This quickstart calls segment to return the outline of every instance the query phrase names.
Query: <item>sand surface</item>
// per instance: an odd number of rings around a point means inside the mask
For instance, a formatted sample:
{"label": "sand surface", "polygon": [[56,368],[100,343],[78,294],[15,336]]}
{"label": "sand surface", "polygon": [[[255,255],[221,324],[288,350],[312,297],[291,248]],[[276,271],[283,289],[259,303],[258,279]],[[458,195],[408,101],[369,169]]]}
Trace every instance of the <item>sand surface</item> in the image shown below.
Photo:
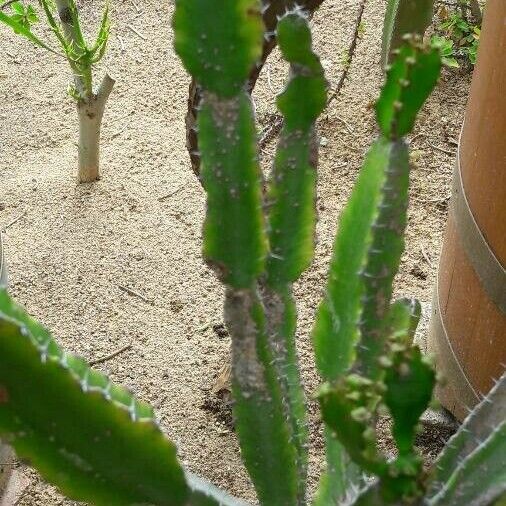
{"label": "sand surface", "polygon": [[[170,23],[173,2],[142,1],[139,14],[131,1],[112,0],[113,29],[108,53],[98,73],[99,78],[105,68],[118,80],[104,117],[102,151],[103,179],[95,185],[76,185],[77,117],[72,100],[65,94],[70,75],[65,61],[32,47],[0,26],[0,228],[22,216],[5,234],[12,295],[46,326],[65,348],[92,361],[130,344],[132,348],[97,367],[153,405],[168,436],[176,443],[182,462],[190,469],[240,497],[253,501],[253,490],[242,465],[236,438],[230,427],[228,406],[210,391],[223,364],[228,359],[229,341],[222,327],[222,288],[204,263],[200,254],[201,230],[205,201],[202,188],[191,171],[185,147],[184,118],[189,80],[173,51]],[[324,284],[339,212],[347,199],[367,149],[377,133],[371,105],[382,81],[379,63],[381,29],[385,1],[367,0],[363,20],[364,33],[359,39],[344,88],[320,120],[321,147],[318,192],[318,243],[314,263],[296,286],[300,319],[298,345],[305,385],[309,395],[319,383],[314,370],[309,331]],[[450,177],[470,79],[468,72],[445,71],[439,86],[420,115],[412,140],[413,174],[406,249],[396,287],[397,294],[417,297],[426,304],[430,302],[447,211]],[[314,41],[333,87],[343,71],[343,55],[351,42],[359,0],[327,1],[313,19]],[[254,96],[260,130],[269,124],[275,111],[275,93],[282,89],[287,70],[275,52],[261,75]],[[30,470],[22,469],[31,481],[19,504],[23,506],[72,505]],[[322,465],[321,429],[315,404],[310,401],[311,425],[310,483],[314,487]],[[84,22],[94,33],[102,1],[81,2]],[[272,142],[261,156],[268,165],[274,146]],[[127,25],[135,27],[146,40],[132,32]],[[143,296],[127,294],[125,287]]]}

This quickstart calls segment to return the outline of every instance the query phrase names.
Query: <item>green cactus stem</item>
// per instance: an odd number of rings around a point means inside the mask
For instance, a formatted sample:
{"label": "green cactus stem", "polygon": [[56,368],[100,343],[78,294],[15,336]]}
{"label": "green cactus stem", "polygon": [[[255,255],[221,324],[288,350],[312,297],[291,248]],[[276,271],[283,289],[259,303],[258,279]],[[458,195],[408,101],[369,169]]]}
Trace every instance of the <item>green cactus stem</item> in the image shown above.
{"label": "green cactus stem", "polygon": [[409,178],[409,158],[407,145],[402,140],[389,143],[389,157],[384,169],[385,179],[380,191],[381,197],[376,218],[372,226],[372,241],[369,248],[367,261],[360,275],[363,283],[362,310],[359,324],[361,339],[357,349],[357,358],[354,369],[371,378],[377,378],[381,370],[378,360],[385,348],[385,336],[381,323],[388,313],[392,292],[392,284],[400,262],[400,258],[404,248],[404,232],[407,220],[407,209]]}
{"label": "green cactus stem", "polygon": [[[299,491],[297,470],[298,460],[292,436],[292,426],[286,416],[286,407],[277,373],[273,351],[268,335],[265,312],[256,287],[259,276],[264,272],[267,243],[261,200],[261,178],[256,153],[256,136],[250,100],[244,89],[248,75],[260,53],[262,45],[261,18],[256,1],[242,0],[232,3],[222,0],[216,5],[203,0],[178,0],[174,17],[175,47],[187,68],[203,90],[201,109],[198,116],[199,139],[202,161],[202,181],[208,197],[206,221],[204,227],[204,254],[207,260],[218,272],[222,281],[228,286],[225,307],[225,319],[232,337],[232,387],[234,398],[234,414],[243,457],[262,504],[296,504]],[[283,476],[283,480],[273,480],[272,476]],[[220,17],[214,16],[219,9]]]}
{"label": "green cactus stem", "polygon": [[[325,297],[319,307],[313,332],[316,361],[319,371],[328,384],[320,401],[327,399],[327,416],[335,435],[341,421],[356,438],[353,442],[341,440],[354,460],[384,474],[382,478],[387,485],[380,494],[394,500],[404,495],[417,494],[412,478],[398,469],[379,465],[374,458],[368,462],[363,452],[375,455],[373,439],[369,438],[376,415],[375,410],[381,396],[384,355],[387,351],[387,338],[393,331],[387,327],[394,275],[397,271],[404,244],[403,239],[406,217],[409,164],[407,148],[401,137],[412,127],[416,114],[436,82],[440,67],[439,56],[419,43],[414,37],[408,37],[406,49],[401,49],[389,72],[377,106],[377,115],[382,135],[370,149],[351,196],[341,216],[338,233],[336,237]],[[342,480],[342,454],[333,437],[327,437],[327,469],[339,469],[339,475],[333,480],[328,476],[323,479],[316,504],[327,504],[343,493],[338,486],[334,495],[329,493],[329,485]],[[356,396],[363,403],[363,395],[344,390],[342,377],[353,365],[354,369],[364,381],[371,381],[372,391],[376,390],[376,400],[369,399],[368,405],[354,405],[344,399],[342,395]],[[368,416],[369,424],[347,420],[345,415],[358,409],[359,415]],[[426,71],[420,88],[405,77],[420,74]],[[412,335],[415,322],[412,317],[408,322],[411,326],[403,332]]]}
{"label": "green cactus stem", "polygon": [[0,437],[14,448],[19,458],[28,460],[46,480],[54,484],[70,498],[100,506],[123,506],[127,504],[185,505],[189,494],[183,471],[177,460],[175,447],[160,431],[150,407],[138,401],[125,389],[112,384],[106,376],[89,368],[86,362],[61,350],[46,331],[11,302],[5,291],[0,291],[0,355],[2,359],[0,370]]}
{"label": "green cactus stem", "polygon": [[243,92],[233,99],[221,99],[215,95],[205,91],[203,95],[203,104],[199,115],[200,143],[203,163],[202,172],[202,181],[207,193],[207,214],[204,226],[204,255],[209,264],[217,270],[222,281],[228,285],[237,288],[250,288],[263,271],[267,247],[261,204],[260,173],[256,158],[255,133],[250,98]]}
{"label": "green cactus stem", "polygon": [[296,447],[300,504],[305,501],[305,489],[307,461],[307,442],[306,411],[295,346],[296,309],[290,287],[312,260],[314,245],[317,148],[315,122],[325,105],[327,88],[322,66],[311,48],[311,34],[306,17],[300,8],[287,13],[279,20],[277,34],[281,51],[286,61],[290,62],[290,78],[286,88],[277,100],[278,107],[284,118],[284,124],[277,150],[266,199],[268,234],[270,247],[262,293],[266,313],[268,333],[278,377],[286,407],[286,417],[290,421],[293,442]]}
{"label": "green cactus stem", "polygon": [[376,118],[382,134],[387,138],[395,140],[407,135],[412,129],[418,112],[432,91],[439,77],[441,66],[441,58],[437,49],[432,49],[421,43],[417,37],[406,35],[404,39],[404,45],[394,51],[395,57],[387,71],[386,81],[376,106]]}
{"label": "green cactus stem", "polygon": [[[360,336],[357,323],[359,319],[362,305],[361,301],[364,290],[362,280],[359,274],[366,262],[368,249],[372,239],[372,226],[376,217],[381,194],[380,192],[385,176],[384,168],[388,164],[390,145],[381,138],[373,145],[367,156],[350,199],[341,215],[338,233],[335,240],[325,297],[319,306],[312,335],[317,367],[324,380],[332,382],[343,376],[351,366],[355,358],[355,348]],[[327,470],[320,484],[317,501],[318,506],[342,500],[345,496],[350,481],[355,481],[358,473],[355,466],[347,461],[346,452],[332,434],[325,430]]]}
{"label": "green cactus stem", "polygon": [[297,316],[296,306],[290,287],[275,291],[266,286],[262,286],[260,294],[264,305],[266,318],[266,331],[273,359],[273,364],[282,395],[285,417],[290,427],[290,438],[296,452],[296,460],[298,491],[298,502],[304,505],[306,493],[308,432],[307,428],[305,398],[302,387],[295,343]]}
{"label": "green cactus stem", "polygon": [[372,239],[372,228],[377,215],[381,197],[381,187],[383,186],[390,156],[391,146],[385,139],[378,139],[369,151],[350,198],[341,215],[329,272],[326,294],[319,307],[312,335],[319,372],[326,381],[335,381],[348,370],[355,358],[355,346],[359,339],[358,323],[360,316],[364,291],[363,280],[359,273],[365,266],[367,255]]}
{"label": "green cactus stem", "polygon": [[459,463],[452,474],[439,492],[427,503],[431,506],[491,505],[505,496],[506,492],[506,419],[501,424],[493,429],[490,435],[475,448],[464,460]]}
{"label": "green cactus stem", "polygon": [[409,331],[412,326],[410,308],[401,304],[392,306],[402,311],[401,306],[405,311],[404,321],[397,328],[402,333],[391,337],[390,346],[392,352],[385,354],[389,363],[385,370],[384,382],[386,387],[383,399],[391,414],[394,422],[392,432],[399,454],[399,459],[409,458],[413,450],[418,421],[423,412],[427,409],[432,397],[432,391],[435,384],[435,374],[431,363],[421,353],[418,347],[412,345]]}
{"label": "green cactus stem", "polygon": [[388,0],[387,9],[383,30],[381,64],[385,67],[393,56],[391,52],[403,45],[403,36],[406,34],[414,34],[423,36],[427,28],[432,21],[434,0]]}
{"label": "green cactus stem", "polygon": [[267,335],[264,309],[258,294],[252,290],[239,290],[227,289],[225,312],[226,323],[232,337],[232,387],[234,399],[233,410],[243,458],[257,491],[261,504],[269,505],[290,504],[298,504],[299,491],[298,474],[298,461],[296,448],[291,439],[292,428],[286,418],[286,413],[271,344]]}
{"label": "green cactus stem", "polygon": [[340,381],[332,384],[326,383],[320,389],[318,395],[323,419],[332,432],[334,437],[341,442],[352,459],[365,471],[383,477],[387,471],[387,461],[379,454],[376,444],[376,435],[373,427],[379,396],[376,386],[372,381],[357,375],[350,375]]}
{"label": "green cactus stem", "polygon": [[314,246],[316,182],[316,160],[312,160],[315,152],[315,122],[326,105],[327,87],[323,69],[318,58],[311,49],[311,35],[306,18],[298,12],[286,14],[278,23],[278,39],[280,48],[285,59],[290,63],[291,69],[290,79],[286,88],[277,98],[278,107],[284,118],[284,123],[277,150],[267,196],[270,253],[267,263],[267,284],[274,289],[295,281],[308,266],[313,256]]}
{"label": "green cactus stem", "polygon": [[267,246],[261,206],[260,171],[256,157],[255,131],[251,102],[243,88],[251,68],[260,55],[262,36],[261,19],[257,2],[253,0],[241,0],[232,4],[223,0],[211,4],[205,0],[180,1],[176,2],[173,24],[175,35],[175,47],[185,66],[204,90],[198,124],[200,135],[200,148],[203,161],[202,178],[207,194],[207,213],[204,229],[204,255],[209,263],[217,270],[223,282],[236,288],[251,288],[258,276],[263,270]]}
{"label": "green cactus stem", "polygon": [[[506,419],[506,372],[501,377],[488,394],[481,402],[468,416],[457,432],[449,441],[435,463],[430,481],[428,496],[435,502],[435,496],[442,497],[441,491],[451,482],[460,465],[477,452],[490,435],[491,428],[497,431]],[[482,486],[482,492],[487,489],[485,482],[475,482],[475,486]],[[489,474],[493,474],[493,470],[489,468]],[[506,464],[503,464],[502,470],[506,469]],[[505,478],[502,483],[506,483]]]}

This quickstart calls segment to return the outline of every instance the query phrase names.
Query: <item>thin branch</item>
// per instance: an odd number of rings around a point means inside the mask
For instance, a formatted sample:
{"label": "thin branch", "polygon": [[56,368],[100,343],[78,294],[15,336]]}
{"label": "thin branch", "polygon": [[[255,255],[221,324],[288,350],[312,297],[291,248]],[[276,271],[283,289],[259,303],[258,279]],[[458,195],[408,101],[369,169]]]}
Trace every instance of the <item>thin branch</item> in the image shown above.
{"label": "thin branch", "polygon": [[429,146],[436,150],[440,151],[441,152],[450,156],[455,156],[456,152],[457,151],[450,151],[440,147],[430,142],[429,141]]}
{"label": "thin branch", "polygon": [[91,361],[89,363],[90,366],[94,366],[102,363],[111,359],[132,348],[132,343],[129,343],[121,348],[107,355]]}
{"label": "thin branch", "polygon": [[106,103],[109,96],[112,91],[115,84],[115,80],[107,73],[106,73],[101,83],[96,96],[98,102],[100,107],[104,108]]}
{"label": "thin branch", "polygon": [[180,187],[158,198],[158,201],[162,201],[173,196],[186,187],[184,186],[186,185],[181,185]]}
{"label": "thin branch", "polygon": [[145,41],[147,40],[147,37],[140,32],[134,27],[128,23],[127,28],[130,30],[139,37]]}
{"label": "thin branch", "polygon": [[9,0],[7,1],[0,6],[0,10],[2,10],[9,6],[10,5],[17,1],[18,0]]}
{"label": "thin branch", "polygon": [[334,91],[327,101],[328,106],[340,93],[344,85],[350,69],[359,37],[360,26],[362,22],[363,15],[365,7],[366,0],[361,0],[355,23],[354,31],[352,40],[348,49],[347,56],[347,63],[342,73],[340,78]]}
{"label": "thin branch", "polygon": [[6,232],[8,228],[9,228],[19,221],[20,220],[25,216],[26,216],[26,212],[23,212],[17,217],[12,220],[2,228],[1,232]]}
{"label": "thin branch", "polygon": [[129,294],[130,295],[135,296],[139,298],[145,302],[149,304],[153,304],[153,300],[151,300],[147,298],[138,292],[126,286],[119,284],[118,283],[118,287],[123,291]]}

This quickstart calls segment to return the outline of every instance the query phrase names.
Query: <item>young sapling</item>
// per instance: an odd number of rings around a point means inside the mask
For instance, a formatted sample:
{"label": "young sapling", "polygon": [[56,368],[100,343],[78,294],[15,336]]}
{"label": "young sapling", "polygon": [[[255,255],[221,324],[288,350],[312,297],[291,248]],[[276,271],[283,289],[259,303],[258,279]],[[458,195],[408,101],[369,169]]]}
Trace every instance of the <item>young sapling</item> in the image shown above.
{"label": "young sapling", "polygon": [[[38,0],[38,5],[43,11],[48,24],[61,47],[61,51],[56,50],[34,33],[31,28],[40,20],[36,8],[32,5],[25,5],[20,1],[8,2],[0,8],[0,21],[12,28],[14,32],[28,39],[36,45],[53,53],[67,59],[73,74],[73,82],[69,88],[69,94],[76,100],[79,122],[78,163],[78,178],[80,183],[91,182],[100,179],[100,133],[102,120],[106,104],[115,82],[107,72],[98,88],[94,87],[93,80],[94,66],[104,57],[110,32],[109,6],[106,2],[97,36],[92,45],[87,42],[82,31],[78,8],[75,0]],[[12,10],[10,15],[5,12],[7,5]]]}

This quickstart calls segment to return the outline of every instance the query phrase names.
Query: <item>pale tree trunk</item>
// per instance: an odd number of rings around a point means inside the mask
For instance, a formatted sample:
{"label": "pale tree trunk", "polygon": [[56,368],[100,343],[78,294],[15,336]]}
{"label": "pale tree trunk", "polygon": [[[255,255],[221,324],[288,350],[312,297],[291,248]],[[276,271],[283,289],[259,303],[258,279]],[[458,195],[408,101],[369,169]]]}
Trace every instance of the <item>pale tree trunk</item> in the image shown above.
{"label": "pale tree trunk", "polygon": [[14,459],[14,454],[10,448],[0,442],[0,502],[5,491],[12,471],[12,463]]}
{"label": "pale tree trunk", "polygon": [[[92,73],[91,63],[89,66],[78,67],[74,66],[70,56],[69,62],[74,71],[75,90],[78,97],[77,106],[79,121],[78,166],[78,179],[80,183],[89,183],[100,179],[100,167],[99,163],[100,153],[100,133],[102,120],[107,100],[113,88],[115,82],[110,76],[106,74],[97,92],[93,92]],[[74,51],[79,55],[86,45],[79,23],[77,8],[75,0],[56,0],[56,5],[65,37],[72,45]]]}
{"label": "pale tree trunk", "polygon": [[88,100],[80,100],[77,105],[79,120],[78,168],[78,178],[80,183],[88,183],[100,179],[100,133],[102,120],[107,100],[113,88],[115,81],[106,73],[97,94],[93,94]]}

